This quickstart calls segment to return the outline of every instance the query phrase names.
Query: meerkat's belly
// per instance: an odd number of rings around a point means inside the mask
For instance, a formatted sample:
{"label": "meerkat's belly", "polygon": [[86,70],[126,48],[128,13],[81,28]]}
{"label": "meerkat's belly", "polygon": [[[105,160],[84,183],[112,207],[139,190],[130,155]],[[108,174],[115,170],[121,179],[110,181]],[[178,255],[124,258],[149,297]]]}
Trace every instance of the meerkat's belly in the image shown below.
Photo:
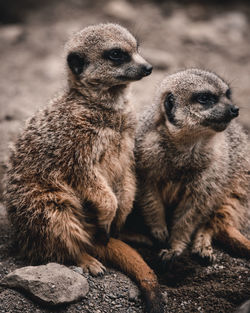
{"label": "meerkat's belly", "polygon": [[176,182],[168,181],[162,186],[161,191],[162,200],[165,206],[165,207],[173,205],[173,204],[178,205],[178,202],[179,204],[181,198],[183,198],[184,193],[183,186],[182,182]]}

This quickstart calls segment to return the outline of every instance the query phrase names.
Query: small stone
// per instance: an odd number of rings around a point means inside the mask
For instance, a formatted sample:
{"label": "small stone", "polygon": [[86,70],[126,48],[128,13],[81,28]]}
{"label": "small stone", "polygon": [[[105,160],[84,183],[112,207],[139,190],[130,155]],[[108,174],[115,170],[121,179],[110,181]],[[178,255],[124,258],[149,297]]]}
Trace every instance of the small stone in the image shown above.
{"label": "small stone", "polygon": [[131,287],[131,289],[129,291],[129,296],[128,294],[129,298],[129,301],[134,301],[138,300],[139,294],[139,289],[135,287]]}
{"label": "small stone", "polygon": [[19,290],[23,290],[31,295],[32,297],[40,302],[50,305],[58,305],[79,300],[87,294],[89,289],[88,283],[85,277],[73,271],[65,266],[55,263],[50,263],[46,265],[36,266],[29,266],[18,269],[12,272],[3,278],[0,283],[2,286],[12,288],[18,288]]}
{"label": "small stone", "polygon": [[168,296],[166,291],[165,290],[162,294],[163,300],[163,301],[166,305],[168,302]]}

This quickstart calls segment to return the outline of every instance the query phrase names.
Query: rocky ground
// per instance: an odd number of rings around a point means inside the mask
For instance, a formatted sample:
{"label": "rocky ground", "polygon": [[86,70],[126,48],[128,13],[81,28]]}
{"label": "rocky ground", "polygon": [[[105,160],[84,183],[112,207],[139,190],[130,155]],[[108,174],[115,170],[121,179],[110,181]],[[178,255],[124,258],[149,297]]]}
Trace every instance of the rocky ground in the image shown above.
{"label": "rocky ground", "polygon": [[[155,2],[145,1],[130,2],[120,1],[85,1],[75,0],[42,2],[29,10],[31,1],[25,0],[23,7],[17,4],[15,14],[0,3],[0,17],[6,24],[0,25],[0,47],[1,67],[0,90],[0,202],[2,198],[2,179],[5,168],[4,163],[8,157],[8,143],[16,138],[26,118],[45,104],[48,99],[63,88],[64,78],[63,44],[71,33],[93,23],[111,21],[119,22],[130,29],[139,39],[142,54],[154,65],[154,73],[142,81],[133,84],[132,91],[134,102],[138,112],[153,99],[153,94],[158,82],[168,73],[190,66],[203,67],[217,72],[229,81],[234,91],[234,100],[241,108],[239,120],[246,129],[250,131],[250,6],[243,1],[213,3],[204,1],[202,5],[191,1],[183,4],[175,1],[159,1]],[[173,313],[182,312],[233,312],[236,307],[245,300],[250,298],[249,262],[228,255],[221,247],[216,250],[217,259],[212,266],[201,265],[187,254],[180,260],[170,272],[163,271],[159,266],[155,251],[139,248],[141,253],[158,274],[166,301],[166,310]],[[84,299],[76,303],[53,310],[40,306],[18,291],[0,288],[0,312],[98,312],[143,312],[143,305],[135,285],[128,277],[110,268],[104,277],[94,278],[86,274],[90,290]],[[10,231],[4,206],[0,203],[0,279],[16,268],[26,265],[13,252],[11,248]],[[250,235],[250,228],[246,221],[246,234]]]}

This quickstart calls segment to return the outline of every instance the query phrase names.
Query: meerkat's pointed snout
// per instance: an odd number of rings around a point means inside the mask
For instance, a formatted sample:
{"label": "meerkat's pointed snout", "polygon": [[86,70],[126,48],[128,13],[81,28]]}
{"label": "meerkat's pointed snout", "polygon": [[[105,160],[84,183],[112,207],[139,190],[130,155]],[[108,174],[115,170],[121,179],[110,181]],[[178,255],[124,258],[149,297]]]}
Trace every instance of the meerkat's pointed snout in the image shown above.
{"label": "meerkat's pointed snout", "polygon": [[238,116],[239,114],[239,107],[238,107],[234,105],[232,105],[232,107],[231,105],[229,109],[229,113],[232,119],[233,118],[234,118]]}
{"label": "meerkat's pointed snout", "polygon": [[147,63],[143,65],[142,64],[141,70],[143,75],[146,76],[150,75],[152,73],[153,67],[151,64]]}
{"label": "meerkat's pointed snout", "polygon": [[137,72],[138,70],[139,74],[141,77],[142,78],[146,76],[148,76],[152,73],[153,67],[153,66],[146,61],[139,53],[135,53],[132,58],[135,64],[135,66],[138,66]]}

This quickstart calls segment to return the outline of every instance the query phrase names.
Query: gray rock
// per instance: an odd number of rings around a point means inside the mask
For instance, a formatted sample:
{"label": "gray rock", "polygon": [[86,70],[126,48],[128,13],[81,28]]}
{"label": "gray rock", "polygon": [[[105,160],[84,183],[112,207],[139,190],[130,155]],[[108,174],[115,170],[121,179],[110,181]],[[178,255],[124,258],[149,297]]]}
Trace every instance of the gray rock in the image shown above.
{"label": "gray rock", "polygon": [[89,287],[87,280],[81,275],[71,270],[65,266],[55,263],[50,263],[46,265],[36,266],[29,266],[18,269],[12,272],[3,278],[0,283],[3,286],[11,288],[16,288],[27,292],[35,299],[43,303],[51,305],[58,305],[73,302],[78,300],[85,296],[88,293]]}

